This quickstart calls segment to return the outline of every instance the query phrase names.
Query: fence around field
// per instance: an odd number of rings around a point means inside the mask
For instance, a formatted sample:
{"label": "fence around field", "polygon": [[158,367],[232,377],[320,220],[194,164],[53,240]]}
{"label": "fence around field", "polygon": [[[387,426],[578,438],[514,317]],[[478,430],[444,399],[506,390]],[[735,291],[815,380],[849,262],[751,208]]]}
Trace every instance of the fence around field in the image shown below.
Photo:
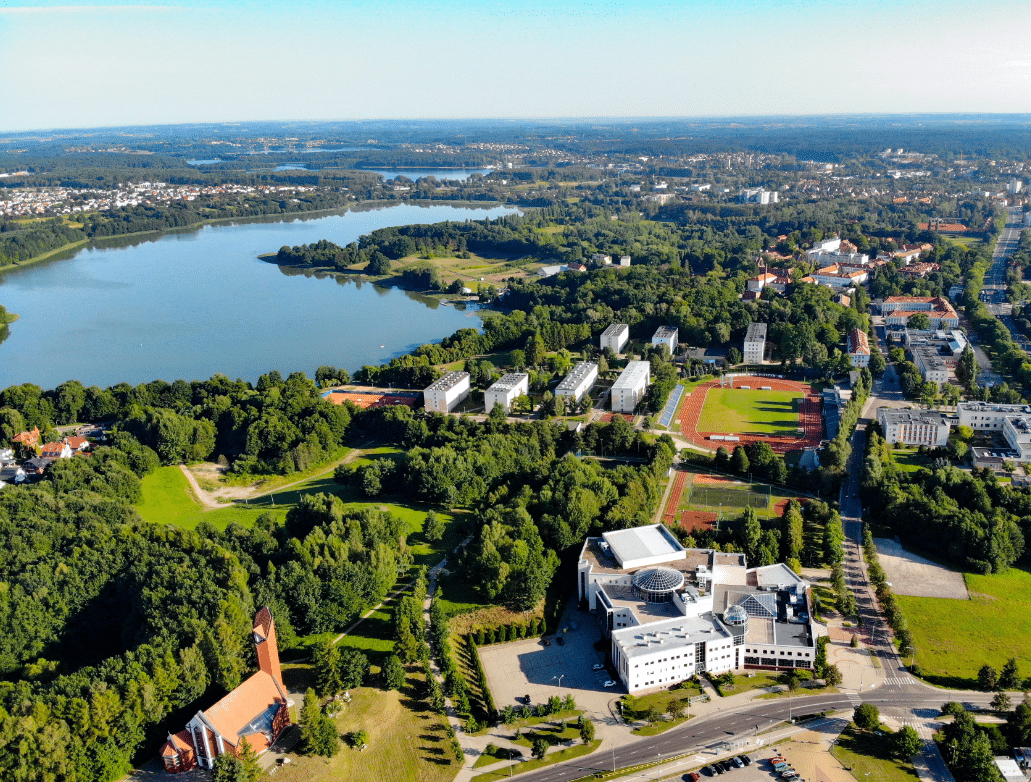
{"label": "fence around field", "polygon": [[769,494],[759,494],[748,488],[735,489],[693,485],[687,504],[711,507],[738,508],[743,509],[749,507],[763,510],[769,506],[770,498]]}

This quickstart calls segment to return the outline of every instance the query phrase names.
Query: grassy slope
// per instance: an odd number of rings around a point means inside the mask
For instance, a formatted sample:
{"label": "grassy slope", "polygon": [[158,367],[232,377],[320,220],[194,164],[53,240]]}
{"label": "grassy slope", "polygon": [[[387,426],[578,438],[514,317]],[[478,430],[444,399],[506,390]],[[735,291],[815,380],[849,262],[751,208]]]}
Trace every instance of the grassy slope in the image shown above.
{"label": "grassy slope", "polygon": [[964,574],[971,598],[968,602],[947,599],[897,596],[913,634],[917,652],[917,662],[931,682],[947,686],[974,687],[979,668],[986,662],[999,670],[1010,657],[1016,657],[1022,675],[1031,675],[1031,572],[1014,568],[1002,574],[985,576]]}
{"label": "grassy slope", "polygon": [[[792,400],[801,397],[801,393],[785,391],[768,391],[713,388],[709,391],[698,425],[698,430],[708,432],[770,434],[791,434],[797,431],[799,424],[799,417]],[[757,379],[756,384],[760,383],[762,379]]]}
{"label": "grassy slope", "polygon": [[230,505],[218,510],[205,511],[203,505],[196,499],[188,482],[177,465],[161,468],[142,479],[142,498],[136,507],[141,516],[152,523],[171,524],[188,529],[193,529],[203,520],[219,528],[224,528],[233,522],[250,527],[260,513],[272,511],[281,516],[285,515],[285,507],[274,508],[269,502],[244,506]]}
{"label": "grassy slope", "polygon": [[892,758],[890,747],[890,734],[881,736],[849,727],[841,736],[838,743],[831,748],[831,754],[849,770],[857,780],[875,779],[879,782],[913,782],[919,778],[912,764]]}

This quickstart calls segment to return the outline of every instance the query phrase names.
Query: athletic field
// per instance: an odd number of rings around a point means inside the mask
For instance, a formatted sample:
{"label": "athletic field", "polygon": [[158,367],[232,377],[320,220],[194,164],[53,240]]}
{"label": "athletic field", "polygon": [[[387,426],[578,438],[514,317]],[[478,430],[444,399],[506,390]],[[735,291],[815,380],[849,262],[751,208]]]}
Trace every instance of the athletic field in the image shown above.
{"label": "athletic field", "polygon": [[[709,390],[697,426],[697,431],[734,434],[775,435],[789,436],[797,434],[800,425],[799,412],[799,401],[804,397],[800,391],[783,391],[714,387]],[[762,379],[756,378],[756,385],[760,384]]]}

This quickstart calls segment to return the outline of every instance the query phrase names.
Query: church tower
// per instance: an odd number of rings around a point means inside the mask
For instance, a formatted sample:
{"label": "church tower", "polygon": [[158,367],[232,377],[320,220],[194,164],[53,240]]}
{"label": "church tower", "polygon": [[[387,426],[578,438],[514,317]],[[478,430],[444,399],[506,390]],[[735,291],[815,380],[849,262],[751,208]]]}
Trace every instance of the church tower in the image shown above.
{"label": "church tower", "polygon": [[270,609],[266,606],[261,609],[255,617],[253,628],[253,637],[255,644],[259,670],[270,674],[285,692],[282,678],[274,623]]}

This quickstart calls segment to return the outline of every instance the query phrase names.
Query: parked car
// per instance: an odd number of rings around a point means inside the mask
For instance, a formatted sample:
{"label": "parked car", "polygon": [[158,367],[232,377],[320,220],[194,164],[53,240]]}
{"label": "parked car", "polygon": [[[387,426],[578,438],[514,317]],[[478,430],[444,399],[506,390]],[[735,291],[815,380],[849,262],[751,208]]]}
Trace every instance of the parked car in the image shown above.
{"label": "parked car", "polygon": [[800,777],[798,773],[794,771],[785,771],[780,774],[780,778],[790,780]]}
{"label": "parked car", "polygon": [[690,772],[683,778],[688,782],[698,782],[701,778],[699,772]]}
{"label": "parked car", "polygon": [[593,670],[597,671],[602,670],[604,670],[605,666],[601,663],[597,663],[593,665]]}
{"label": "parked car", "polygon": [[551,641],[550,640],[545,638],[541,642],[544,647],[550,647],[551,643]]}
{"label": "parked car", "polygon": [[751,758],[747,755],[744,755],[740,756],[742,760],[746,766],[750,766],[753,762]]}
{"label": "parked car", "polygon": [[529,705],[531,702],[531,696],[528,694],[526,694],[523,699],[525,704]]}
{"label": "parked car", "polygon": [[715,772],[712,766],[706,766],[701,769],[701,773],[707,776],[714,776]]}
{"label": "parked car", "polygon": [[729,760],[738,768],[742,768],[746,764],[742,761],[740,757],[735,757]]}
{"label": "parked car", "polygon": [[618,683],[614,680],[608,680],[604,682],[603,687],[608,688],[615,687]]}

